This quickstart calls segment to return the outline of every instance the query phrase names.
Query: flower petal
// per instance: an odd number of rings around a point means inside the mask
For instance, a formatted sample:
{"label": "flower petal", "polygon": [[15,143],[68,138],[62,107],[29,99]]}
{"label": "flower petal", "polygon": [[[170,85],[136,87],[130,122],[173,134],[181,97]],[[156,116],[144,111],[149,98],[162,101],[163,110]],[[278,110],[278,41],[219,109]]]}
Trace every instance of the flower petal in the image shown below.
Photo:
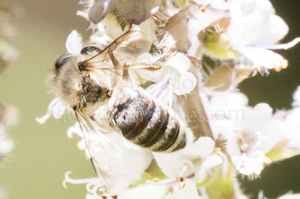
{"label": "flower petal", "polygon": [[103,20],[103,19],[106,15],[106,14],[110,12],[110,11],[113,7],[115,2],[114,0],[96,0],[92,6],[89,10],[88,15],[89,19],[95,24],[96,24]]}
{"label": "flower petal", "polygon": [[138,0],[140,1],[132,0],[116,0],[116,7],[119,12],[120,12],[121,16],[131,23],[138,25],[144,21],[150,16],[152,9],[160,5],[161,0]]}
{"label": "flower petal", "polygon": [[218,155],[211,155],[203,162],[199,170],[196,172],[195,177],[195,181],[198,183],[202,183],[203,181],[207,176],[208,170],[213,167],[220,165],[223,161],[221,157]]}
{"label": "flower petal", "polygon": [[173,186],[173,193],[169,193],[166,198],[169,199],[201,199],[201,198],[198,194],[197,188],[195,184],[191,180],[187,179],[186,178],[184,188],[179,188],[175,187],[175,189]]}
{"label": "flower petal", "polygon": [[71,54],[76,55],[80,53],[82,44],[81,45],[82,41],[82,38],[78,33],[76,30],[73,30],[69,35],[66,42],[66,48],[69,54]]}
{"label": "flower petal", "polygon": [[181,52],[185,52],[191,47],[191,43],[188,37],[188,20],[189,10],[188,8],[181,11],[170,18],[165,27],[165,31],[167,31],[172,36],[176,43],[175,43],[177,51]]}
{"label": "flower petal", "polygon": [[252,61],[255,68],[259,68],[264,67],[268,69],[277,69],[286,68],[288,64],[287,60],[285,59],[280,55],[274,52],[263,48],[247,47],[239,47],[238,51],[242,53],[245,57]]}
{"label": "flower petal", "polygon": [[168,61],[168,65],[172,66],[174,68],[182,74],[182,75],[190,68],[191,62],[187,56],[182,53],[178,53]]}
{"label": "flower petal", "polygon": [[175,81],[174,93],[177,95],[183,95],[189,93],[193,90],[196,85],[197,81],[196,77],[190,72],[186,72],[184,75],[180,75],[177,79],[173,80]]}
{"label": "flower petal", "polygon": [[[121,158],[122,158],[122,171],[125,175],[136,179],[140,179],[141,176],[148,167],[151,162],[153,158],[150,152],[144,150],[139,147],[134,147],[136,148],[129,148],[123,151]],[[133,145],[133,144],[128,142],[128,144]]]}

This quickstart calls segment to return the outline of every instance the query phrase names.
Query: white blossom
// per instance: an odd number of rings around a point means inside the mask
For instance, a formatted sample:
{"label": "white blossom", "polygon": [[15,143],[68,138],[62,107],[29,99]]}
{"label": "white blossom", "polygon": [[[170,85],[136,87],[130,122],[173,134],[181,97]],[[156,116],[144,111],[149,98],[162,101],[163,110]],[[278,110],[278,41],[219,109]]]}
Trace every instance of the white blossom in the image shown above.
{"label": "white blossom", "polygon": [[235,1],[230,5],[229,9],[231,13],[231,21],[227,31],[226,36],[233,48],[250,60],[255,68],[259,68],[264,67],[268,69],[279,69],[287,67],[287,61],[280,55],[270,50],[271,49],[286,49],[294,45],[299,42],[298,38],[292,42],[292,45],[288,44],[284,45],[277,45],[275,44],[286,35],[288,31],[288,27],[284,21],[279,16],[275,15],[275,11],[269,0],[254,0],[252,1],[243,0],[239,1]]}
{"label": "white blossom", "polygon": [[146,151],[123,138],[119,133],[115,132],[108,134],[102,134],[101,132],[93,131],[88,131],[83,128],[85,138],[78,124],[74,126],[69,128],[68,133],[69,137],[74,133],[82,137],[82,141],[79,142],[79,146],[82,151],[86,146],[81,143],[85,142],[90,146],[86,150],[87,155],[89,158],[93,157],[96,170],[98,171],[99,177],[104,179],[105,183],[102,185],[104,186],[106,182],[109,186],[110,187],[106,187],[108,191],[114,194],[118,194],[123,193],[124,189],[128,188],[129,184],[135,180],[140,179],[141,175],[147,168],[152,160],[152,156],[150,152]]}
{"label": "white blossom", "polygon": [[[78,13],[92,22],[94,31],[87,42],[83,42],[79,33],[75,30],[71,32],[66,41],[67,53],[78,61],[91,62],[90,71],[80,70],[82,76],[87,75],[102,87],[108,88],[109,92],[114,92],[123,86],[130,86],[135,89],[139,86],[145,86],[146,95],[159,104],[165,105],[177,113],[189,106],[198,109],[202,102],[205,110],[198,122],[209,122],[207,129],[193,126],[184,115],[179,125],[186,131],[186,147],[171,153],[159,153],[144,149],[125,139],[117,127],[107,123],[108,119],[114,123],[114,118],[107,118],[107,111],[113,102],[95,107],[85,118],[77,115],[79,121],[73,126],[69,128],[67,133],[70,138],[74,133],[81,138],[77,145],[93,163],[97,177],[77,180],[70,178],[70,172],[66,173],[64,183],[81,184],[86,184],[87,192],[86,199],[116,198],[121,199],[133,198],[200,199],[209,198],[209,193],[205,193],[206,186],[210,186],[209,180],[221,177],[233,187],[232,196],[246,198],[237,190],[235,176],[227,174],[237,171],[245,176],[258,176],[266,165],[272,162],[268,155],[279,143],[286,142],[289,149],[299,149],[300,87],[294,95],[293,110],[273,114],[272,108],[267,103],[260,103],[253,107],[248,106],[248,98],[237,90],[238,83],[243,80],[237,74],[239,69],[245,69],[247,78],[254,70],[274,69],[278,71],[289,64],[283,57],[272,50],[291,48],[299,42],[299,37],[286,44],[277,44],[288,32],[288,25],[278,16],[269,0],[231,0],[227,1],[217,0],[172,1],[151,0],[85,0],[86,10]],[[212,79],[213,73],[204,73],[203,55],[209,55],[213,59],[218,58],[221,66],[228,66],[232,73],[217,74],[217,81],[222,81],[222,75],[229,75],[230,83],[223,81],[219,85],[228,84],[227,89],[219,90],[210,86],[207,82]],[[49,104],[46,115],[36,120],[42,124],[51,116],[59,120],[69,108],[63,100],[56,98]],[[89,55],[82,55],[81,51],[85,44],[95,45],[99,49],[106,49],[87,61]],[[121,81],[120,85],[115,86],[116,79],[121,79],[123,70],[114,65],[128,65],[129,81]],[[11,147],[6,140],[6,145],[1,143],[1,133],[2,127],[0,123],[0,155],[9,151]],[[197,137],[193,128],[200,129],[199,135],[204,134],[211,137]],[[184,105],[186,98],[193,103],[192,97],[198,97],[194,104]],[[216,37],[202,39],[211,34]],[[215,175],[209,175],[213,172],[220,172]],[[107,98],[113,97],[108,93]]]}
{"label": "white blossom", "polygon": [[39,119],[37,116],[36,121],[41,124],[45,123],[52,115],[55,119],[60,119],[61,117],[65,112],[68,108],[67,105],[62,102],[59,98],[54,98],[50,103],[48,107],[47,113],[44,116],[40,118]]}
{"label": "white blossom", "polygon": [[16,125],[18,122],[19,112],[15,107],[11,106],[5,107],[1,104],[0,105],[0,162],[5,156],[5,155],[11,151],[13,147],[13,141],[7,138],[6,133],[8,125],[9,126]]}
{"label": "white blossom", "polygon": [[211,138],[207,137],[202,137],[193,143],[178,151],[170,154],[166,154],[156,153],[153,154],[155,159],[157,163],[160,168],[168,178],[175,180],[177,176],[184,177],[188,177],[193,175],[192,179],[196,182],[200,183],[204,180],[209,169],[222,163],[221,157],[213,154],[215,143]]}
{"label": "white blossom", "polygon": [[[146,91],[153,97],[158,99],[162,102],[172,107],[173,97],[173,93],[177,95],[184,95],[189,93],[193,90],[196,85],[197,81],[195,77],[192,73],[188,71],[190,67],[191,63],[189,59],[185,55],[181,53],[177,53],[174,57],[170,58],[163,66],[161,70],[155,71],[149,71],[137,70],[138,74],[143,78],[147,80],[153,81],[156,83],[147,88]],[[153,63],[155,59],[149,54],[143,54],[138,58],[144,62],[147,61]]]}
{"label": "white blossom", "polygon": [[286,140],[288,141],[287,146],[289,148],[296,149],[300,149],[300,125],[299,121],[300,115],[300,88],[299,90],[300,87],[298,87],[293,96],[294,100],[293,105],[294,106],[292,110],[288,111],[285,113],[285,117],[283,122],[283,126],[285,130],[285,134],[284,135]]}
{"label": "white blossom", "polygon": [[[236,97],[230,96],[235,94],[230,94],[230,95],[215,99],[216,97],[212,98],[210,102],[218,105],[217,110],[222,110],[223,115],[218,115],[218,111],[211,111],[212,115],[209,115],[212,129],[215,137],[221,135],[227,140],[226,147],[233,163],[242,174],[249,175],[259,175],[265,164],[271,163],[271,160],[265,156],[275,145],[281,141],[284,131],[282,127],[281,121],[272,118],[272,109],[268,104],[262,103],[258,104],[254,108],[248,107],[246,105],[247,100],[241,96],[240,100]],[[236,101],[232,101],[235,97]],[[213,104],[210,105],[212,108]]]}

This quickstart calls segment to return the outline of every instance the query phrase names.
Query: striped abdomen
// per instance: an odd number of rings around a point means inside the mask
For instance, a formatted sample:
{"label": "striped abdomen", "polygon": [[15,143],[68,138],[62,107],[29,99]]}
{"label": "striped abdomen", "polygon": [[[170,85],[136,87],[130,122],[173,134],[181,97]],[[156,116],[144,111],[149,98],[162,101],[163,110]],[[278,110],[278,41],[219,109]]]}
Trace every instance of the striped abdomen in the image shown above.
{"label": "striped abdomen", "polygon": [[130,141],[144,148],[146,148],[152,151],[161,152],[170,152],[178,150],[186,146],[186,134],[184,128],[182,128],[179,121],[171,111],[163,107],[143,94],[139,91],[126,87],[121,90],[116,99],[113,106],[110,111],[110,116],[115,124],[117,125],[122,132],[124,137]]}

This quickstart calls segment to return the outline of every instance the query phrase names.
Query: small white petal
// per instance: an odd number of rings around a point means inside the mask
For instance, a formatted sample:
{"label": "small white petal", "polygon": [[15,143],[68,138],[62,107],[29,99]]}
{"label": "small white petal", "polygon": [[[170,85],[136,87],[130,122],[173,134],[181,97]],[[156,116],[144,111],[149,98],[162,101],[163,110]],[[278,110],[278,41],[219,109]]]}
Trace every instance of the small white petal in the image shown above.
{"label": "small white petal", "polygon": [[293,101],[294,99],[293,106],[298,106],[296,107],[300,106],[300,87],[299,85],[293,96]]}
{"label": "small white petal", "polygon": [[177,53],[175,56],[168,61],[168,65],[169,65],[176,69],[177,70],[183,75],[190,67],[191,62],[190,61],[188,57],[182,53]]}
{"label": "small white petal", "polygon": [[215,143],[210,137],[201,137],[196,141],[194,142],[192,148],[190,149],[190,153],[196,156],[208,156],[212,153],[214,149]]}
{"label": "small white petal", "polygon": [[137,150],[131,149],[126,149],[122,154],[122,171],[125,175],[136,179],[140,179],[141,176],[148,167],[151,162],[153,158],[150,152],[146,151],[142,149]]}
{"label": "small white petal", "polygon": [[69,35],[66,42],[66,48],[69,54],[71,54],[76,55],[80,53],[82,46],[82,38],[78,33],[76,30],[73,30]]}
{"label": "small white petal", "polygon": [[183,95],[189,93],[193,90],[196,85],[197,81],[196,77],[190,72],[185,72],[185,73],[179,76],[178,78],[174,79],[175,83],[174,92],[176,95]]}
{"label": "small white petal", "polygon": [[211,155],[203,162],[199,170],[196,172],[195,177],[195,181],[198,183],[202,183],[203,181],[207,176],[207,171],[211,168],[219,165],[223,162],[222,158],[218,155]]}
{"label": "small white petal", "polygon": [[262,48],[244,47],[240,47],[238,50],[246,57],[253,62],[254,67],[259,68],[264,67],[268,69],[275,69],[286,68],[288,64],[286,60],[280,55],[272,51]]}

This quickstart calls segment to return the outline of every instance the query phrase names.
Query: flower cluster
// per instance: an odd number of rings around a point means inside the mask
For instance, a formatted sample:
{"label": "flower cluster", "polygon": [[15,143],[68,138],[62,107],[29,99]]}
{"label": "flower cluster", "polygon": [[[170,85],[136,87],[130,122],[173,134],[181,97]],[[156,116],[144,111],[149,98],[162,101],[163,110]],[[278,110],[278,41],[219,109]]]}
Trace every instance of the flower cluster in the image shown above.
{"label": "flower cluster", "polygon": [[[12,11],[8,8],[0,5],[0,74],[4,72],[7,68],[10,62],[15,60],[18,56],[17,50],[12,46],[8,43],[13,35],[14,30],[11,25],[10,22]],[[8,126],[14,125],[17,123],[18,115],[18,111],[15,107],[11,106],[6,107],[0,103],[0,160],[1,162],[8,152],[10,152],[13,146],[13,141],[6,137],[6,130]],[[2,199],[6,198],[5,192],[0,187],[0,198]]]}
{"label": "flower cluster", "polygon": [[8,126],[15,125],[17,122],[18,114],[18,110],[14,107],[4,107],[1,103],[0,106],[0,147],[0,161],[4,158],[7,153],[12,149],[13,143],[11,140],[7,139],[5,133],[7,125]]}
{"label": "flower cluster", "polygon": [[10,22],[10,18],[11,12],[9,8],[0,6],[0,73],[2,73],[9,66],[9,62],[13,61],[18,57],[18,53],[16,49],[11,45],[10,46],[9,42],[14,33],[14,29],[11,26]]}
{"label": "flower cluster", "polygon": [[[71,179],[68,172],[63,183],[87,183],[87,199],[106,198],[163,198],[171,199],[238,198],[248,198],[239,190],[236,178],[237,172],[250,177],[258,176],[266,165],[274,161],[293,156],[299,149],[299,130],[300,106],[300,87],[294,94],[294,110],[273,113],[273,109],[266,103],[260,103],[253,107],[249,106],[247,97],[236,89],[238,84],[251,75],[258,73],[267,74],[269,70],[279,71],[287,67],[288,62],[274,50],[291,48],[299,42],[299,37],[284,45],[278,42],[288,33],[288,26],[276,13],[269,0],[233,0],[227,1],[215,0],[94,0],[85,2],[86,10],[77,13],[90,21],[94,32],[87,43],[95,45],[92,49],[99,52],[90,59],[84,58],[83,52],[85,45],[77,31],[73,31],[67,39],[66,46],[69,56],[94,64],[94,70],[89,70],[89,77],[99,84],[113,90],[114,75],[118,77],[118,68],[113,71],[115,65],[129,66],[129,83],[124,81],[122,85],[143,90],[151,99],[174,112],[182,123],[186,134],[186,146],[178,151],[167,153],[152,152],[134,144],[123,137],[119,130],[104,122],[107,118],[106,111],[110,104],[99,105],[90,115],[93,119],[87,119],[77,115],[80,122],[69,128],[68,135],[78,134],[82,139],[78,144],[78,149],[85,150],[87,158],[92,158],[98,178],[78,180]],[[38,122],[43,123],[52,115],[58,120],[66,111],[70,102],[57,96],[49,105],[47,114],[41,118],[37,118]]]}

